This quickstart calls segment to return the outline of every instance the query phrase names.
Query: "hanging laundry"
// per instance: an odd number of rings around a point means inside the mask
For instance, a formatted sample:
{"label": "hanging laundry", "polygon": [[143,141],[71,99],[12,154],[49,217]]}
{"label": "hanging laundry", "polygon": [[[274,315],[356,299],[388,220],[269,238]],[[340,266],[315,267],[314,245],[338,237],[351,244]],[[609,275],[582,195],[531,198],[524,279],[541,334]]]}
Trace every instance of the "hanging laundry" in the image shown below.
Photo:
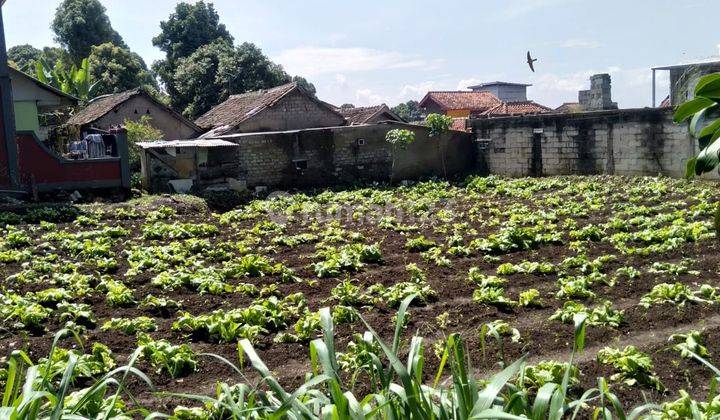
{"label": "hanging laundry", "polygon": [[102,158],[106,157],[106,149],[105,144],[100,134],[90,134],[84,139],[87,143],[88,153],[89,158],[93,159],[96,158]]}

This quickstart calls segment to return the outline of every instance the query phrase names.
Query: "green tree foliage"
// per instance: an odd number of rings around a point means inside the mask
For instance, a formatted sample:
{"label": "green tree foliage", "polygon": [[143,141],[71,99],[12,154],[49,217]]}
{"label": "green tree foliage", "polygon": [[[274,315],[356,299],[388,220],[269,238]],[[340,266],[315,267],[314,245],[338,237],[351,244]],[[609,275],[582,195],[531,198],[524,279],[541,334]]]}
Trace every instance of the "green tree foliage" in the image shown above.
{"label": "green tree foliage", "polygon": [[28,44],[21,45],[18,45],[11,48],[7,51],[8,60],[14,62],[20,70],[27,72],[34,72],[35,64],[42,57],[43,53],[42,51]]}
{"label": "green tree foliage", "polygon": [[74,63],[78,64],[90,54],[92,46],[99,45],[110,41],[115,45],[127,48],[122,38],[112,27],[104,6],[97,0],[63,0],[56,10],[55,16],[51,26],[56,35],[55,40],[67,49]]}
{"label": "green tree foliage", "polygon": [[74,64],[69,68],[59,60],[51,67],[44,59],[36,63],[36,78],[42,82],[54,87],[81,100],[87,100],[94,97],[95,88],[97,84],[92,82],[89,70],[89,63],[88,59],[84,59],[79,67]]}
{"label": "green tree foliage", "polygon": [[180,59],[173,78],[176,94],[171,96],[172,106],[183,111],[184,115],[194,119],[206,112],[215,105],[225,100],[232,94],[273,87],[291,81],[289,77],[280,66],[272,62],[253,44],[245,43],[238,47],[234,47],[226,41],[219,41],[201,47],[187,58]]}
{"label": "green tree foliage", "polygon": [[426,125],[429,129],[429,133],[430,137],[438,136],[448,131],[452,125],[453,121],[451,117],[445,115],[437,114],[429,114],[426,119]]}
{"label": "green tree foliage", "polygon": [[353,109],[355,108],[354,104],[349,103],[345,103],[340,106],[341,109]]}
{"label": "green tree foliage", "polygon": [[392,108],[393,113],[394,112],[404,120],[410,122],[420,121],[423,119],[421,111],[419,107],[418,101],[411,100],[405,103],[402,103]]}
{"label": "green tree foliage", "polygon": [[317,92],[315,86],[305,78],[300,76],[296,76],[292,77],[292,82],[297,83],[300,88],[301,88],[313,96],[316,97]]}
{"label": "green tree foliage", "polygon": [[[711,171],[718,167],[720,161],[720,73],[714,73],[701,78],[695,88],[694,98],[679,106],[676,111],[674,117],[675,122],[679,123],[690,120],[689,129],[692,136],[697,139],[700,151],[698,155],[688,160],[686,170],[686,177],[690,179]],[[718,206],[714,219],[714,224],[718,237],[720,237],[720,206]]]}
{"label": "green tree foliage", "polygon": [[163,133],[152,125],[152,117],[145,115],[143,115],[136,121],[126,119],[124,123],[125,128],[127,131],[127,137],[129,149],[129,166],[132,171],[138,171],[140,168],[140,152],[139,148],[136,144],[140,142],[154,141],[163,139]]}
{"label": "green tree foliage", "polygon": [[675,122],[679,123],[690,120],[689,129],[692,136],[698,140],[700,150],[699,154],[688,161],[686,175],[688,180],[713,170],[720,164],[720,117],[720,72],[702,77],[695,88],[694,98],[679,106],[674,115]]}
{"label": "green tree foliage", "polygon": [[160,23],[161,32],[152,39],[153,45],[165,52],[167,58],[153,63],[153,69],[158,75],[170,95],[174,97],[177,92],[175,85],[175,74],[180,60],[185,59],[197,51],[200,47],[214,43],[219,40],[232,44],[233,39],[224,24],[220,24],[220,19],[212,4],[200,1],[192,5],[183,1],[178,4],[168,20]]}
{"label": "green tree foliage", "polygon": [[98,83],[94,92],[98,95],[121,92],[143,86],[147,86],[157,89],[157,84],[140,57],[126,48],[120,47],[109,42],[92,47],[89,59],[91,79]]}
{"label": "green tree foliage", "polygon": [[[58,47],[44,47],[42,51],[42,59],[49,63],[55,63],[60,60],[63,64],[63,65],[69,68],[74,63],[68,52],[62,48]],[[34,73],[34,69],[31,71]]]}
{"label": "green tree foliage", "polygon": [[394,129],[386,132],[386,141],[394,146],[403,147],[412,143],[415,141],[415,133],[412,131],[404,129]]}
{"label": "green tree foliage", "polygon": [[278,65],[269,60],[260,49],[250,43],[244,43],[236,47],[233,39],[224,24],[220,23],[220,18],[212,3],[199,1],[194,4],[182,2],[177,5],[167,21],[160,22],[161,31],[153,40],[153,44],[167,54],[165,59],[155,62],[153,68],[171,98],[171,105],[190,118],[196,118],[231,95],[258,89],[268,88],[293,81],[312,94],[316,93],[315,87],[305,79],[298,76],[292,78]]}

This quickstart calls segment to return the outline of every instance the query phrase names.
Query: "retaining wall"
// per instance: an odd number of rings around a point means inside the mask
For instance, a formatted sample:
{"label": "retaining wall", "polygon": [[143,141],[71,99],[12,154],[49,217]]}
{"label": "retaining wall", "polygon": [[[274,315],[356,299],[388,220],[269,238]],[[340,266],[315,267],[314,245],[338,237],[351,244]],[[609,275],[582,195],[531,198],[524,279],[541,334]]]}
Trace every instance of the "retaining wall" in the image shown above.
{"label": "retaining wall", "polygon": [[532,176],[586,174],[653,175],[660,174],[673,177],[684,177],[686,160],[697,153],[697,142],[689,136],[687,126],[674,124],[672,120],[673,109],[657,109],[648,108],[589,112],[569,114],[554,114],[471,120],[470,124],[476,136],[477,156],[477,166],[481,172],[509,176]]}
{"label": "retaining wall", "polygon": [[[316,187],[372,181],[405,180],[434,176],[455,176],[473,171],[476,160],[472,136],[468,133],[453,131],[437,137],[430,137],[427,128],[398,123],[383,123],[370,125],[348,126],[280,132],[240,134],[218,137],[238,144],[236,151],[239,164],[237,179],[246,181],[248,186],[291,187]],[[385,136],[388,131],[396,128],[412,129],[416,134],[416,141],[405,148],[393,151],[392,146],[385,141]]]}

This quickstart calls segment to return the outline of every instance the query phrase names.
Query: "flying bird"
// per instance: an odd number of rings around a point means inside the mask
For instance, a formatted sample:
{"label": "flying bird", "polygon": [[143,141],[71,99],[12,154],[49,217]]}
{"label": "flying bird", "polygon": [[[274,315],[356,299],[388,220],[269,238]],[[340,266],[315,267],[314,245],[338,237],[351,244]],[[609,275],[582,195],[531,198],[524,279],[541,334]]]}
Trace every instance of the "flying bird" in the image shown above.
{"label": "flying bird", "polygon": [[527,62],[532,72],[535,72],[534,65],[533,63],[537,61],[537,59],[532,58],[531,54],[528,50],[527,55]]}

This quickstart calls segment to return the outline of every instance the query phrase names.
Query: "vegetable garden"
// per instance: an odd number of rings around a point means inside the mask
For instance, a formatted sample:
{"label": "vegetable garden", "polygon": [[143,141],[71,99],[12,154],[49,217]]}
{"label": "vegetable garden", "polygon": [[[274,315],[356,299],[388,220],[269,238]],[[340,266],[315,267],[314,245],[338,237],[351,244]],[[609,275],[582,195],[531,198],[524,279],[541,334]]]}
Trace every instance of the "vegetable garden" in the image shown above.
{"label": "vegetable garden", "polygon": [[264,417],[276,412],[292,417],[489,418],[498,411],[534,418],[629,414],[635,407],[644,414],[668,418],[720,414],[713,365],[720,365],[720,253],[713,222],[719,196],[714,184],[666,179],[598,176],[507,179],[475,176],[460,182],[431,181],[393,188],[381,187],[302,194],[257,201],[223,214],[212,214],[198,204],[179,206],[166,197],[119,205],[35,208],[23,214],[1,213],[0,275],[0,390],[4,390],[2,412],[62,414],[93,418],[140,417],[159,412],[182,419]]}

